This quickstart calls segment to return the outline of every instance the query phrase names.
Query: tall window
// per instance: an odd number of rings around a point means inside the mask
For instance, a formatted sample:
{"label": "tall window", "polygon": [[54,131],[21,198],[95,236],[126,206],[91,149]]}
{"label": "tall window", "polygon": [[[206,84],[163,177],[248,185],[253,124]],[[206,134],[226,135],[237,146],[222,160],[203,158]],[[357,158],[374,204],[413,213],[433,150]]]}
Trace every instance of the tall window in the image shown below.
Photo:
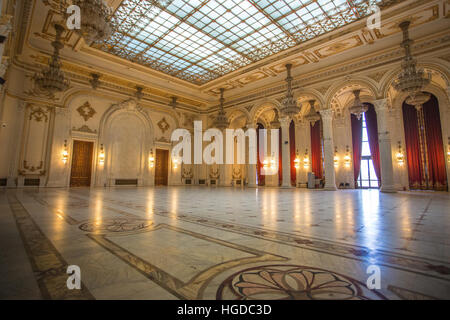
{"label": "tall window", "polygon": [[362,136],[362,154],[361,167],[360,174],[358,178],[358,183],[360,188],[379,188],[379,182],[376,174],[374,169],[369,143],[365,115],[364,113],[362,119],[363,120],[362,131],[363,129]]}

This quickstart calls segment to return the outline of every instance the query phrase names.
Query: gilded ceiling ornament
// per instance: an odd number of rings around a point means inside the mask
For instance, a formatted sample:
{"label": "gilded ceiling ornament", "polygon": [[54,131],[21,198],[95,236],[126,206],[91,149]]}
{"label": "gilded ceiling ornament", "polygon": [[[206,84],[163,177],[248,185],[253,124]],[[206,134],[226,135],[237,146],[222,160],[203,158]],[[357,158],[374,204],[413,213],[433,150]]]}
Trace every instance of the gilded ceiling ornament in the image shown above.
{"label": "gilded ceiling ornament", "polygon": [[77,111],[84,120],[87,121],[95,115],[96,113],[95,109],[93,109],[88,101],[87,100],[84,104],[76,109]]}
{"label": "gilded ceiling ornament", "polygon": [[158,126],[161,130],[163,134],[170,128],[170,126],[166,120],[164,116],[157,124]]}

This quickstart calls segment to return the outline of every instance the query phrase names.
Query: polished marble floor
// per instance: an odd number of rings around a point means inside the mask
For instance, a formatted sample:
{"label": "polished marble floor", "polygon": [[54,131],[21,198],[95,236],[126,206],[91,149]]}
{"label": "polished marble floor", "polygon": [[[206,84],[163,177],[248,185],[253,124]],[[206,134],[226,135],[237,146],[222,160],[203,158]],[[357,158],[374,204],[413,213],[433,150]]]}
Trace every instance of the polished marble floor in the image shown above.
{"label": "polished marble floor", "polygon": [[[250,189],[194,187],[160,187],[154,188],[43,189],[0,190],[0,299],[288,299],[450,299],[450,193],[418,192],[402,192],[395,194],[383,194],[375,190],[349,190],[333,192],[270,188]],[[82,290],[70,290],[66,287],[68,265],[80,266]],[[367,289],[368,266],[377,266],[380,271],[381,289]]]}

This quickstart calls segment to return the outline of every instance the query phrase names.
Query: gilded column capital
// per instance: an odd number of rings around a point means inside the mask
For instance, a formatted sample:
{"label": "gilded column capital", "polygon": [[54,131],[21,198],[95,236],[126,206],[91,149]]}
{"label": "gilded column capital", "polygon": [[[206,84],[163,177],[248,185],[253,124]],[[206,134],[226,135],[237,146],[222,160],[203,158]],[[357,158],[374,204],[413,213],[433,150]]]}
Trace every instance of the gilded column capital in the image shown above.
{"label": "gilded column capital", "polygon": [[384,111],[388,109],[388,104],[389,102],[387,98],[383,98],[385,99],[379,99],[374,101],[373,103],[376,113]]}
{"label": "gilded column capital", "polygon": [[281,125],[282,128],[288,128],[290,124],[291,120],[290,117],[283,117],[279,119],[279,121]]}
{"label": "gilded column capital", "polygon": [[332,120],[333,116],[333,111],[330,107],[329,109],[324,109],[319,111],[319,112],[321,115],[323,120]]}

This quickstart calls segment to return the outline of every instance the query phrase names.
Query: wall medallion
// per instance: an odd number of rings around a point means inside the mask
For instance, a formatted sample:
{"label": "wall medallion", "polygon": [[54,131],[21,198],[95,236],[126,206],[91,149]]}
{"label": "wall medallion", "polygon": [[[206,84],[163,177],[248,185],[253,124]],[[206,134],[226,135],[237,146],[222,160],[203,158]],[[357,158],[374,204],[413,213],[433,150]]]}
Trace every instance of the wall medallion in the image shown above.
{"label": "wall medallion", "polygon": [[76,109],[77,111],[84,120],[87,121],[95,115],[96,113],[95,109],[92,108],[89,102],[86,101],[84,104]]}
{"label": "wall medallion", "polygon": [[157,124],[158,126],[161,130],[163,134],[170,128],[170,126],[166,120],[164,116]]}

